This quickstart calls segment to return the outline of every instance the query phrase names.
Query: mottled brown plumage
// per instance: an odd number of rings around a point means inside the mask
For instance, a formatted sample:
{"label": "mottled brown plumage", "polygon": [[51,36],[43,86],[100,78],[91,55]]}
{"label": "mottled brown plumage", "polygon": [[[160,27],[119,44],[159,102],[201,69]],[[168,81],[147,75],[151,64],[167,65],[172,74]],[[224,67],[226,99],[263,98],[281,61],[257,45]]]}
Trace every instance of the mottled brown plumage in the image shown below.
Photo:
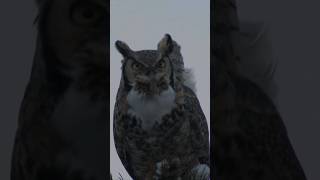
{"label": "mottled brown plumage", "polygon": [[[167,180],[180,178],[188,180],[191,176],[191,170],[202,164],[206,164],[205,168],[209,170],[209,134],[206,119],[201,109],[200,104],[194,92],[188,87],[184,85],[183,73],[184,67],[179,45],[171,39],[170,35],[166,35],[159,44],[158,50],[136,51],[131,50],[125,43],[118,41],[116,45],[120,53],[124,56],[123,65],[123,72],[120,86],[118,91],[114,114],[114,135],[116,148],[119,156],[125,168],[133,179],[149,180],[158,178]],[[150,106],[156,105],[150,116],[139,113],[140,99]],[[155,90],[151,91],[150,88],[143,88],[135,94],[133,93],[141,85],[137,82],[142,76],[147,87],[151,86],[155,86]],[[165,109],[173,106],[161,115],[157,120],[152,119]],[[141,63],[141,69],[135,70],[135,63]],[[209,171],[202,172],[208,179]],[[143,107],[145,112],[149,110],[148,106]],[[151,123],[151,126],[144,126],[144,123]],[[151,73],[146,71],[150,69],[155,68]],[[165,107],[162,107],[161,101],[165,101],[164,103]],[[165,65],[159,65],[162,60]],[[147,80],[154,77],[152,82]],[[173,101],[169,100],[173,94]],[[149,98],[153,100],[149,103]],[[163,77],[166,81],[162,82]],[[168,92],[168,96],[164,94]],[[196,174],[201,172],[193,172]]]}

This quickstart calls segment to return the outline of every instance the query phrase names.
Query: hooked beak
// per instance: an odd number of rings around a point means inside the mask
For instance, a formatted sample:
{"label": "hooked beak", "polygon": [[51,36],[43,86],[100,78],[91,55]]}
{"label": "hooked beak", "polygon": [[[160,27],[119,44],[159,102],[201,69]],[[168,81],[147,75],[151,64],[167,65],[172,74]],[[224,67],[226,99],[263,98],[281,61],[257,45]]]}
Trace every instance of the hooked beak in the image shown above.
{"label": "hooked beak", "polygon": [[158,86],[158,80],[155,73],[149,73],[146,75],[140,76],[137,80],[138,86],[140,86],[139,88],[143,87],[142,88],[144,93],[148,95],[156,95],[160,93],[160,90]]}
{"label": "hooked beak", "polygon": [[150,92],[153,94],[158,94],[159,93],[159,89],[157,83],[158,85],[158,82],[154,75],[151,77],[150,76],[149,89],[150,87]]}

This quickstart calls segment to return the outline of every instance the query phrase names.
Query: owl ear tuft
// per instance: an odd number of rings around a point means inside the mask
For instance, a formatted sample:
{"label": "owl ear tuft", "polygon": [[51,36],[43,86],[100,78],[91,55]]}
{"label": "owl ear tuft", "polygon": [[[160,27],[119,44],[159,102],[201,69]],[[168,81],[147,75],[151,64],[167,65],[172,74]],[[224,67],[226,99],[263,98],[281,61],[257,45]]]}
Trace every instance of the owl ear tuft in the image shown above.
{"label": "owl ear tuft", "polygon": [[115,42],[115,45],[117,49],[122,55],[124,57],[130,57],[132,56],[132,52],[133,52],[128,45],[124,42],[118,40],[118,41]]}
{"label": "owl ear tuft", "polygon": [[173,41],[170,35],[169,34],[165,34],[165,35],[160,41],[158,44],[158,51],[163,55],[165,55],[171,52],[173,48]]}

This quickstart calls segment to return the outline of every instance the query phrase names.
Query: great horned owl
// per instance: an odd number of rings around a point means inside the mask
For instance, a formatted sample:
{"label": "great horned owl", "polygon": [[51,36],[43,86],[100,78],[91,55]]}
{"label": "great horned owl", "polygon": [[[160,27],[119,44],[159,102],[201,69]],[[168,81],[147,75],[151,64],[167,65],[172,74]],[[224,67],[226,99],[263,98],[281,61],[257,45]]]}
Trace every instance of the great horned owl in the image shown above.
{"label": "great horned owl", "polygon": [[198,177],[194,179],[208,179],[210,174],[209,165],[209,134],[206,119],[203,113],[198,100],[194,92],[188,87],[185,84],[187,80],[184,75],[185,71],[182,57],[180,53],[180,46],[172,39],[170,35],[166,34],[164,38],[159,42],[157,50],[149,50],[133,51],[124,42],[118,41],[115,44],[119,52],[123,55],[122,66],[122,76],[116,100],[114,112],[114,136],[117,152],[124,166],[132,178],[141,180],[162,179],[190,179],[192,174]]}
{"label": "great horned owl", "polygon": [[103,0],[37,0],[40,11],[38,21],[38,40],[31,75],[20,110],[18,126],[13,153],[11,177],[12,180],[42,180],[57,179],[64,180],[79,179],[102,180],[108,177],[106,162],[107,139],[105,135],[106,130],[108,85],[109,78],[107,78],[108,64],[106,60],[107,52],[107,25],[108,3]]}

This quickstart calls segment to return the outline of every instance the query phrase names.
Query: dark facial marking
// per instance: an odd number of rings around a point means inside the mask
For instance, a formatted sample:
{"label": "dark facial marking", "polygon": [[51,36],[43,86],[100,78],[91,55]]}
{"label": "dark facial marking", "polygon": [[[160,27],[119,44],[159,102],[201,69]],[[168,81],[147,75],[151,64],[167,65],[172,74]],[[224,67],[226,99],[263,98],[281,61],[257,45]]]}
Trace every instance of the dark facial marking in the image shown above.
{"label": "dark facial marking", "polygon": [[80,26],[97,26],[105,23],[106,17],[106,9],[100,5],[97,4],[92,1],[88,1],[82,0],[81,1],[77,1],[73,4],[71,5],[70,12],[70,18],[72,22]]}
{"label": "dark facial marking", "polygon": [[161,59],[161,61],[160,59],[156,65],[157,68],[164,69],[166,66],[166,61],[163,59]]}

